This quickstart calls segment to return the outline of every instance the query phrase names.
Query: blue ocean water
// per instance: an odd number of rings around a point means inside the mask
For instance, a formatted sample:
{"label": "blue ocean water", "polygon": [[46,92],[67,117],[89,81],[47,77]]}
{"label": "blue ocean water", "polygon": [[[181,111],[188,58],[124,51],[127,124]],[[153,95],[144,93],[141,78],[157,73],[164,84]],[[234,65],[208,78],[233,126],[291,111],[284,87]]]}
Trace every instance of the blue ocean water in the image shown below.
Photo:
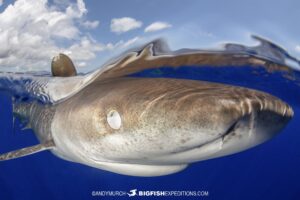
{"label": "blue ocean water", "polygon": [[[175,174],[159,177],[151,177],[147,178],[126,176],[113,173],[62,160],[46,151],[25,157],[0,163],[0,199],[8,200],[13,199],[102,199],[98,196],[92,196],[92,191],[128,191],[133,189],[142,190],[188,190],[202,190],[210,192],[208,197],[196,197],[202,199],[228,199],[232,200],[249,199],[300,199],[300,161],[300,141],[299,120],[300,106],[299,102],[300,96],[299,82],[284,77],[282,72],[267,73],[264,68],[255,68],[248,66],[242,67],[227,66],[223,68],[213,68],[209,66],[200,68],[183,66],[175,69],[166,66],[159,69],[145,71],[131,75],[137,77],[163,77],[213,81],[257,89],[268,92],[280,98],[290,104],[293,108],[295,113],[294,117],[285,129],[277,136],[264,144],[240,153],[220,158],[195,163],[183,171]],[[13,122],[11,97],[7,94],[1,92],[0,99],[0,151],[5,152],[39,143],[31,130],[21,130],[21,125],[17,120]],[[293,76],[299,77],[298,71]]]}

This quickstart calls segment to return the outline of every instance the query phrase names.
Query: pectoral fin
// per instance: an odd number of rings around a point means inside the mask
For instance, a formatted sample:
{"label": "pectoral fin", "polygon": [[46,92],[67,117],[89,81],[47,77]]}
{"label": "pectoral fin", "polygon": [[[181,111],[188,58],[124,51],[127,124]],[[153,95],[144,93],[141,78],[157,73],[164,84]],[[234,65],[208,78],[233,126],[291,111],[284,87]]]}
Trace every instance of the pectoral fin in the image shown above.
{"label": "pectoral fin", "polygon": [[13,159],[21,157],[30,155],[36,153],[46,150],[48,150],[54,147],[55,145],[53,140],[52,140],[45,143],[32,146],[24,148],[17,150],[2,154],[0,154],[0,161],[10,160]]}

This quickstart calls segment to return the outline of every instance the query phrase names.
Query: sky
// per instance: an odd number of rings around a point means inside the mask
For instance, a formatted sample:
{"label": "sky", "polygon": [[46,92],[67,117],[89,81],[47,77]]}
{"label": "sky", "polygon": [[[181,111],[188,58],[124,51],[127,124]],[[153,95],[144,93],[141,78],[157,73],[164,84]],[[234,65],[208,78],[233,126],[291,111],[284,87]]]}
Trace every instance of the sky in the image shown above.
{"label": "sky", "polygon": [[49,70],[52,57],[60,53],[65,53],[71,57],[79,71],[86,72],[98,68],[109,59],[119,55],[126,50],[158,38],[164,38],[168,43],[171,49],[188,48],[206,49],[204,48],[218,48],[224,42],[235,42],[248,45],[257,44],[249,37],[252,33],[266,38],[278,44],[296,57],[300,57],[300,29],[298,25],[300,3],[295,0],[286,1],[280,0],[274,1],[268,0],[262,1],[256,0],[246,1],[230,0],[226,1],[208,0],[174,0],[170,1],[152,0],[128,0],[124,1],[114,0],[105,1],[79,0],[24,0],[10,1],[0,0],[0,71],[20,71]]}

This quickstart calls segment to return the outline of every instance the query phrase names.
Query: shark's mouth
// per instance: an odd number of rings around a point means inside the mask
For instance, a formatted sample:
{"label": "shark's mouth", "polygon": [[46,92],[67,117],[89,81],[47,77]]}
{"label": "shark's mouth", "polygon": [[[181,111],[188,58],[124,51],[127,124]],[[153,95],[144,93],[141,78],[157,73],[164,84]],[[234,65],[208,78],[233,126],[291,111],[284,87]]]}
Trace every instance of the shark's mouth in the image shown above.
{"label": "shark's mouth", "polygon": [[[93,162],[100,163],[125,163],[129,164],[158,165],[169,165],[186,164],[200,160],[199,156],[204,157],[200,155],[204,153],[207,157],[222,150],[222,146],[224,142],[229,135],[233,134],[238,126],[240,119],[238,119],[231,124],[226,130],[226,131],[219,136],[211,140],[206,142],[199,145],[190,146],[179,150],[170,152],[162,153],[158,155],[152,156],[147,159],[135,158],[125,158],[103,159],[104,158],[98,159],[94,158],[90,158]],[[197,151],[198,156],[195,156],[198,158],[189,158],[188,154],[193,154],[194,151]],[[180,159],[181,156],[188,157],[184,159]]]}
{"label": "shark's mouth", "polygon": [[222,148],[222,144],[226,137],[234,132],[237,127],[239,120],[235,120],[226,130],[226,131],[217,137],[204,143],[187,147],[186,148],[182,148],[179,150],[164,154],[164,155],[177,154],[187,152],[192,150],[204,148],[208,145],[213,144],[217,142],[221,142],[220,147],[221,150]]}
{"label": "shark's mouth", "polygon": [[276,103],[270,101],[269,105],[263,108],[256,107],[255,103],[251,104],[254,105],[248,112],[243,112],[244,114],[233,121],[223,133],[212,139],[204,143],[186,146],[178,149],[174,151],[150,153],[144,153],[142,157],[125,157],[120,156],[112,158],[102,159],[94,159],[95,162],[123,163],[132,164],[155,165],[169,165],[186,164],[203,160],[214,158],[239,152],[249,148],[260,144],[276,135],[292,117],[293,113],[292,109],[287,104],[283,103],[274,104]]}

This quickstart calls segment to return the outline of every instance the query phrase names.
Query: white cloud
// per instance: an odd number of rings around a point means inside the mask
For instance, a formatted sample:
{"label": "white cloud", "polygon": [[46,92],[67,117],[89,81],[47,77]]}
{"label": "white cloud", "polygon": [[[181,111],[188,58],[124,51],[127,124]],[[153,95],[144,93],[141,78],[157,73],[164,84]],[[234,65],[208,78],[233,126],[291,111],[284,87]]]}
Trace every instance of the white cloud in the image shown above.
{"label": "white cloud", "polygon": [[125,48],[132,45],[133,44],[134,44],[139,40],[141,39],[139,37],[135,37],[127,41],[123,44],[124,49]]}
{"label": "white cloud", "polygon": [[87,21],[89,20],[85,21],[81,24],[86,28],[89,29],[94,29],[98,27],[99,23],[100,22],[96,20],[94,21]]}
{"label": "white cloud", "polygon": [[101,45],[96,43],[92,41],[86,37],[83,37],[79,43],[74,44],[67,49],[66,48],[65,53],[78,60],[85,61],[89,60],[95,57],[95,52],[103,50],[105,50],[105,45]]}
{"label": "white cloud", "polygon": [[3,4],[3,0],[0,0],[0,6],[4,5]]}
{"label": "white cloud", "polygon": [[172,27],[172,25],[168,23],[164,22],[155,22],[151,24],[145,28],[144,32],[152,32],[161,30]]}
{"label": "white cloud", "polygon": [[297,45],[295,48],[296,51],[300,52],[300,45]]}
{"label": "white cloud", "polygon": [[110,43],[107,44],[106,47],[108,50],[123,49],[128,47],[136,43],[138,43],[136,42],[142,38],[139,37],[135,37],[126,41],[122,40],[121,40],[114,44]]}
{"label": "white cloud", "polygon": [[[82,17],[83,15],[87,13],[87,9],[85,7],[85,2],[84,4],[83,0],[77,0],[77,2],[76,6],[72,5],[67,7],[66,12],[67,15],[71,17],[78,18]],[[42,0],[38,0],[36,1],[40,1]]]}
{"label": "white cloud", "polygon": [[[78,27],[82,18],[87,12],[85,5],[83,0],[79,0],[75,3],[70,3],[63,8],[59,5],[49,5],[47,0],[18,0],[8,6],[0,15],[0,67],[20,67],[28,69],[49,69],[51,58],[59,52],[64,52],[70,54],[75,63],[80,63],[85,62],[95,57],[97,52],[106,49],[105,45],[100,44],[81,32]],[[99,23],[86,21],[85,24],[90,27],[95,27]]]}
{"label": "white cloud", "polygon": [[128,31],[139,28],[142,26],[142,22],[141,21],[137,21],[136,19],[128,17],[125,17],[121,18],[115,18],[111,20],[111,24],[110,27],[112,32],[119,33],[127,32]]}

